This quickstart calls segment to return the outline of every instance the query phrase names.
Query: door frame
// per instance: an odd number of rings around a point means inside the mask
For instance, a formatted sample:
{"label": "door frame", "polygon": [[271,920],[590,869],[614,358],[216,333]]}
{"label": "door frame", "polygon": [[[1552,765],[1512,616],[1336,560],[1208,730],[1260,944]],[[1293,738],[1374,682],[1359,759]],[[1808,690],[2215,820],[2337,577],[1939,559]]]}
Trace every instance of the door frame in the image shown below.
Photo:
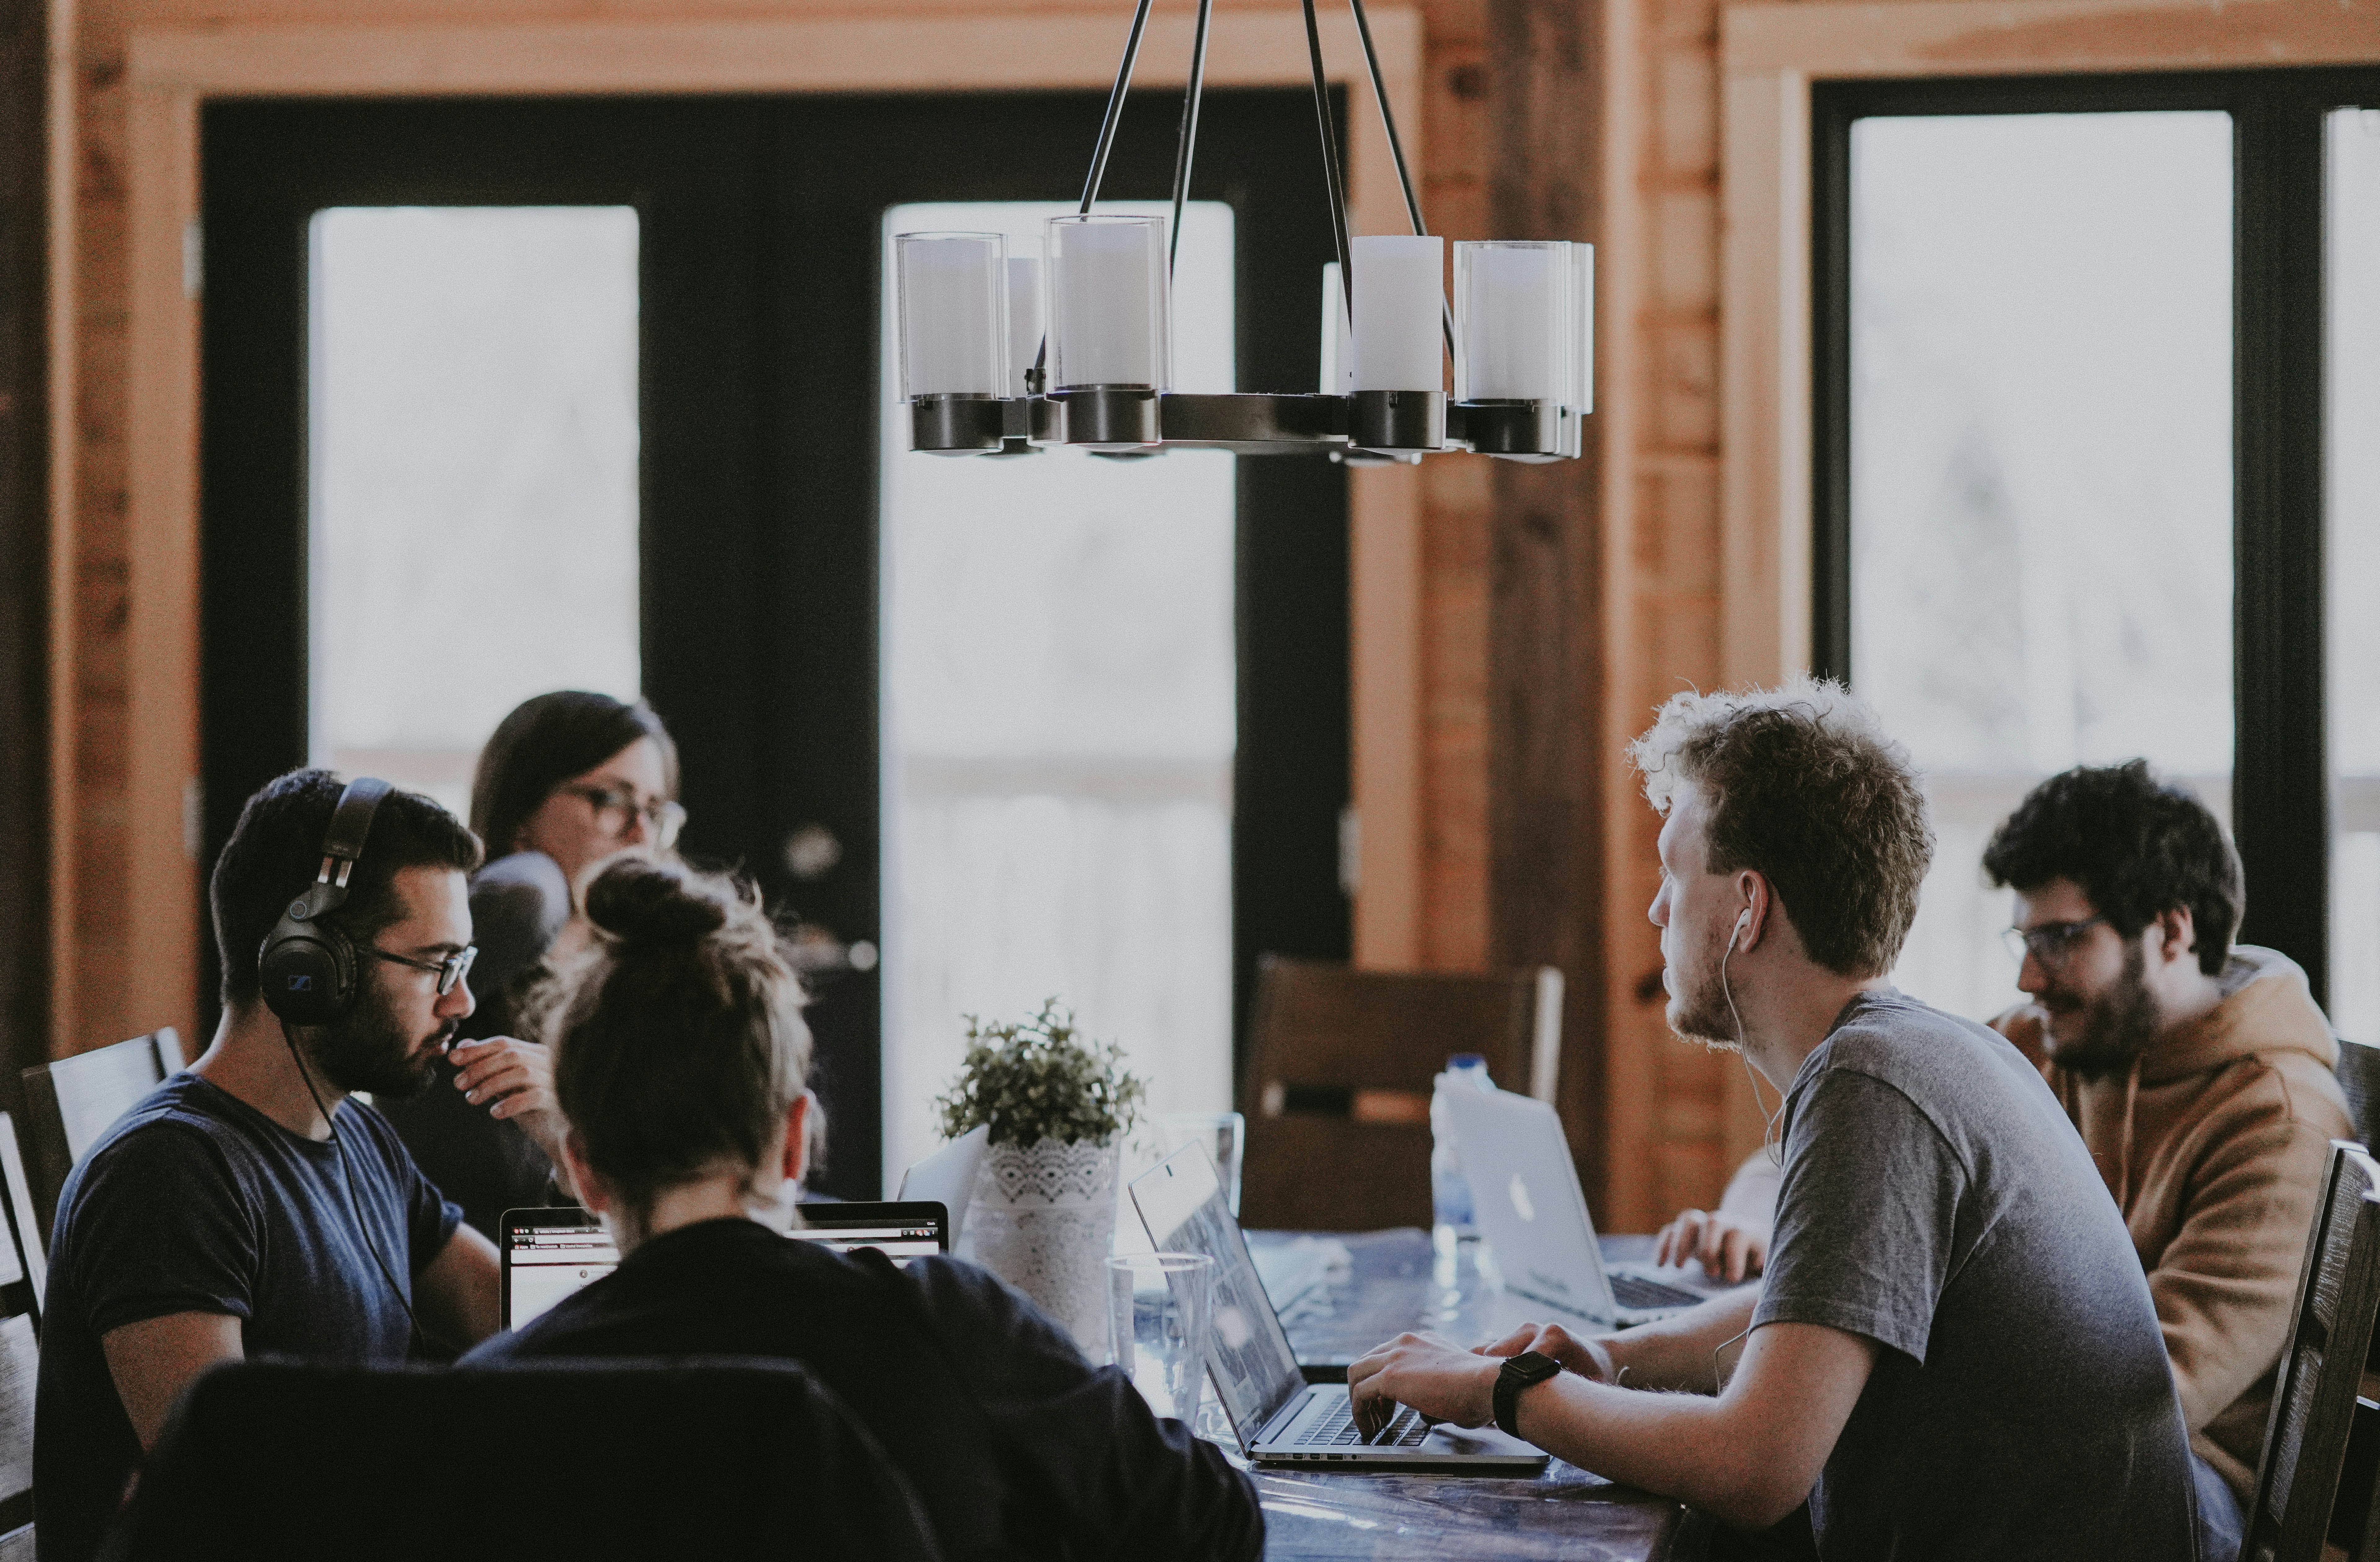
{"label": "door frame", "polygon": [[[1024,15],[822,16],[757,21],[286,26],[137,31],[128,38],[129,360],[134,364],[127,433],[128,461],[124,869],[109,885],[53,880],[53,914],[103,894],[118,894],[140,959],[123,974],[122,1007],[190,1031],[200,1010],[200,106],[212,98],[879,92],[1103,88],[1111,81],[1127,12],[1114,6]],[[1420,482],[1412,468],[1353,470],[1349,482],[1353,798],[1362,822],[1354,947],[1360,964],[1413,964],[1420,890]],[[1323,25],[1328,77],[1350,94],[1349,191],[1353,226],[1371,233],[1405,231],[1395,166],[1365,82],[1359,42],[1349,17],[1334,14]],[[1294,6],[1228,12],[1212,31],[1206,78],[1215,87],[1304,85],[1311,81],[1302,17]],[[1384,81],[1412,162],[1420,165],[1422,19],[1413,6],[1375,6],[1369,18]],[[1152,16],[1135,82],[1154,88],[1185,83],[1193,17],[1168,10]],[[71,1049],[80,1039],[64,982],[51,1019],[54,1047]],[[79,713],[67,705],[52,711],[53,742],[74,739]],[[53,818],[73,817],[72,797],[52,799]]]}
{"label": "door frame", "polygon": [[[2380,63],[2380,6],[2372,0],[1819,0],[1804,3],[1726,6],[1720,23],[1721,441],[1720,635],[1722,679],[1727,686],[1768,685],[1810,668],[1814,651],[1814,447],[1812,91],[1814,82],[1968,77],[2115,74]],[[1764,1118],[1748,1082],[1730,1072],[1724,1089],[1727,1160],[1737,1162],[1761,1144]]]}

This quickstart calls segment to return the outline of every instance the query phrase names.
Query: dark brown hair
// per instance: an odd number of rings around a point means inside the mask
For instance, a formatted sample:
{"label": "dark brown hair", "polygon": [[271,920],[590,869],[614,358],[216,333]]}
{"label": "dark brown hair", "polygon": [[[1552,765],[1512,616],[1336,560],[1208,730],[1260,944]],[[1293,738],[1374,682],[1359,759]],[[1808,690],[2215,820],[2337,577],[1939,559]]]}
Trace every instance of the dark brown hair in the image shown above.
{"label": "dark brown hair", "polygon": [[475,769],[471,798],[471,824],[492,859],[516,851],[516,837],[531,814],[565,782],[593,769],[641,738],[651,738],[662,754],[667,796],[675,799],[679,786],[678,753],[660,717],[643,702],[630,704],[601,693],[564,689],[524,701],[504,718],[480,751]]}
{"label": "dark brown hair", "polygon": [[1914,916],[1934,845],[1919,780],[1905,749],[1886,736],[1873,710],[1834,682],[1803,677],[1773,689],[1672,696],[1631,750],[1655,808],[1666,815],[1681,781],[1700,787],[1709,809],[1706,871],[1724,874],[1750,868],[1767,879],[1810,958],[1838,974],[1864,980],[1890,972]]}
{"label": "dark brown hair", "polygon": [[2199,968],[2209,976],[2222,972],[2245,906],[2243,874],[2238,855],[2216,816],[2195,795],[2155,775],[2144,760],[2105,767],[2077,767],[2042,782],[1997,829],[1982,857],[1994,885],[2030,893],[2062,876],[2074,882],[2119,934],[2131,940],[2165,911],[2187,907],[2192,912]]}
{"label": "dark brown hair", "polygon": [[811,1051],[799,981],[782,955],[779,937],[750,885],[674,861],[628,855],[612,860],[587,885],[587,914],[599,931],[595,947],[534,995],[535,1030],[554,1047],[558,1101],[588,1163],[622,1199],[637,1225],[661,1192],[729,1166],[756,1174],[789,1108],[804,1092]]}
{"label": "dark brown hair", "polygon": [[[346,782],[327,770],[301,769],[280,775],[249,799],[212,872],[210,902],[222,973],[221,994],[226,1007],[257,998],[260,947],[291,901],[305,892],[322,866],[324,837]],[[408,867],[444,868],[469,874],[481,861],[480,844],[460,822],[427,796],[394,789],[380,802],[349,883],[348,901],[330,919],[353,939],[366,943],[406,914],[393,888],[395,873]]]}

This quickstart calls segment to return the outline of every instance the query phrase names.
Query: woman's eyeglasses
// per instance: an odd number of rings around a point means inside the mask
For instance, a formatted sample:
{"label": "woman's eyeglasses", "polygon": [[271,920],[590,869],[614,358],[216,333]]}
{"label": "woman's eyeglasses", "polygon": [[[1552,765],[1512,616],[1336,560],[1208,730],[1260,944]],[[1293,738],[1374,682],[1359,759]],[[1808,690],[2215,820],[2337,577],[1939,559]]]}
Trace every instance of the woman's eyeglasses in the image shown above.
{"label": "woman's eyeglasses", "polygon": [[676,801],[656,798],[640,802],[635,793],[625,788],[596,786],[567,786],[558,789],[587,801],[601,824],[613,836],[625,836],[633,819],[642,817],[649,838],[660,848],[672,848],[687,816],[685,808]]}
{"label": "woman's eyeglasses", "polygon": [[2082,921],[2046,922],[2029,929],[2009,928],[2002,930],[2002,937],[2013,958],[2022,964],[2029,953],[2046,970],[2058,971],[2072,956],[2090,929],[2106,923],[2105,917],[2096,916]]}
{"label": "woman's eyeglasses", "polygon": [[395,954],[370,945],[365,945],[366,951],[385,962],[426,972],[433,972],[437,975],[436,993],[441,997],[447,995],[465,979],[479,952],[476,946],[467,946],[435,962],[424,961]]}

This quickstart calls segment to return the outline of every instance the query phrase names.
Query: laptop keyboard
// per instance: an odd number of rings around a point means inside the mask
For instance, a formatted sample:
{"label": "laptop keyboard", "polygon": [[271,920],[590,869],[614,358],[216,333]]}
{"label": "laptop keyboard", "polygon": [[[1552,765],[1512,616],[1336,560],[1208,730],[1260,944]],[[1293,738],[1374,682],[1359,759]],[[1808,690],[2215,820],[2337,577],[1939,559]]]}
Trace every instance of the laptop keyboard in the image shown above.
{"label": "laptop keyboard", "polygon": [[1327,1414],[1292,1446],[1344,1446],[1410,1447],[1417,1446],[1427,1436],[1428,1427],[1411,1408],[1401,1408],[1383,1436],[1367,1445],[1353,1419],[1352,1401],[1342,1396]]}
{"label": "laptop keyboard", "polygon": [[1622,1308],[1636,1310],[1694,1306],[1706,1299],[1697,1293],[1633,1275],[1612,1274],[1609,1278],[1615,1300]]}

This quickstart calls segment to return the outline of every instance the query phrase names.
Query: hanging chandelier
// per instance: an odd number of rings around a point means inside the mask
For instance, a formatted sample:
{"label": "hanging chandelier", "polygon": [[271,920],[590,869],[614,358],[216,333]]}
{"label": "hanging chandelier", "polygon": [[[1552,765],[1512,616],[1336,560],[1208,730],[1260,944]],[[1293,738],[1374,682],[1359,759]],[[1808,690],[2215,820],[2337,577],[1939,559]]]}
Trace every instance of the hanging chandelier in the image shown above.
{"label": "hanging chandelier", "polygon": [[[1199,0],[1172,195],[1172,219],[1094,212],[1153,0],[1139,0],[1076,214],[1048,219],[1039,258],[1011,256],[1000,233],[917,232],[893,237],[902,400],[909,409],[911,450],[940,455],[1019,455],[1055,445],[1123,456],[1200,447],[1250,454],[1325,452],[1339,459],[1417,461],[1426,454],[1463,450],[1530,462],[1578,458],[1592,401],[1592,245],[1564,241],[1496,240],[1455,243],[1453,307],[1444,294],[1444,240],[1427,232],[1383,84],[1362,0],[1349,0],[1413,233],[1352,237],[1314,0],[1302,0],[1337,262],[1324,266],[1318,392],[1195,394],[1171,389],[1171,277],[1196,139],[1212,0]],[[1454,395],[1446,393],[1445,358],[1452,359]]]}

